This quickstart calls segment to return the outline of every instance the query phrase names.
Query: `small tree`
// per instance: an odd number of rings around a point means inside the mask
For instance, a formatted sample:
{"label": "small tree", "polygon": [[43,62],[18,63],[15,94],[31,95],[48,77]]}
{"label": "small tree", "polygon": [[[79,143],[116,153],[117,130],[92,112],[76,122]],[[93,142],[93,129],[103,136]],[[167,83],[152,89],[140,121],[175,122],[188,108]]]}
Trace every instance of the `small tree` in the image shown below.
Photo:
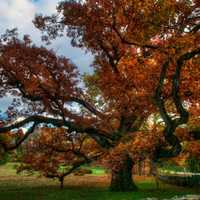
{"label": "small tree", "polygon": [[18,168],[18,173],[26,170],[30,172],[37,171],[42,175],[48,178],[57,178],[60,182],[60,187],[63,188],[64,178],[76,170],[83,165],[90,163],[98,159],[102,154],[97,144],[93,140],[89,138],[85,135],[77,134],[70,134],[63,128],[41,128],[37,130],[37,135],[30,137],[26,143],[22,147],[21,164]]}

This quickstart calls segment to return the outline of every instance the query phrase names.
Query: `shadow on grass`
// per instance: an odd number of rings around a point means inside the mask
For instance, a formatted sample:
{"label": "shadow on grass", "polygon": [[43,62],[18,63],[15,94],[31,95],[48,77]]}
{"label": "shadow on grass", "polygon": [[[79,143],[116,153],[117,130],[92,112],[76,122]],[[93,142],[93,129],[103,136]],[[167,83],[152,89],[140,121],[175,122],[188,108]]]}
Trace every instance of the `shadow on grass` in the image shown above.
{"label": "shadow on grass", "polygon": [[157,189],[155,183],[152,181],[142,181],[138,183],[139,190],[135,192],[110,192],[106,187],[84,186],[85,187],[79,186],[67,186],[61,191],[58,186],[54,185],[41,185],[37,186],[37,182],[29,184],[17,184],[12,182],[7,182],[1,183],[0,188],[0,199],[3,200],[132,200],[143,199],[149,197],[156,197],[160,199],[169,198],[179,195],[179,196],[189,194],[198,194],[197,190],[192,189],[188,189],[166,185],[160,185],[160,189]]}

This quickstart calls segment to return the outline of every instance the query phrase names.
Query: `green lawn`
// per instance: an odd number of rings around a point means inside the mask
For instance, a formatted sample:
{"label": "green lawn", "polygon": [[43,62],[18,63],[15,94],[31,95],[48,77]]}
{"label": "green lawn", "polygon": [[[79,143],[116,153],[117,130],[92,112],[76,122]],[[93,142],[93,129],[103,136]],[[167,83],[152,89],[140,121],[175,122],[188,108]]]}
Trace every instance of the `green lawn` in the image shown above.
{"label": "green lawn", "polygon": [[82,168],[89,169],[91,170],[93,175],[105,175],[106,174],[106,170],[101,167],[95,166],[96,167],[91,167],[89,166],[87,167],[88,166]]}
{"label": "green lawn", "polygon": [[190,171],[184,167],[176,165],[172,163],[163,163],[165,164],[161,167],[160,168],[161,171],[165,171],[166,173],[175,172],[181,172]]}
{"label": "green lawn", "polygon": [[[137,181],[137,184],[140,190],[136,192],[128,192],[124,193],[120,192],[111,192],[106,188],[108,188],[109,180],[104,176],[97,175],[99,176],[90,175],[78,177],[79,176],[72,176],[66,177],[65,184],[65,188],[62,190],[59,189],[57,180],[50,180],[43,178],[39,178],[30,176],[28,177],[23,175],[19,176],[15,175],[14,171],[11,164],[8,164],[4,166],[0,166],[0,200],[132,200],[143,199],[147,197],[157,197],[160,199],[169,198],[177,195],[194,194],[198,194],[196,190],[181,188],[176,188],[172,186],[163,185],[157,190],[154,180],[150,179]],[[98,185],[98,182],[104,183],[105,180],[105,184]]]}

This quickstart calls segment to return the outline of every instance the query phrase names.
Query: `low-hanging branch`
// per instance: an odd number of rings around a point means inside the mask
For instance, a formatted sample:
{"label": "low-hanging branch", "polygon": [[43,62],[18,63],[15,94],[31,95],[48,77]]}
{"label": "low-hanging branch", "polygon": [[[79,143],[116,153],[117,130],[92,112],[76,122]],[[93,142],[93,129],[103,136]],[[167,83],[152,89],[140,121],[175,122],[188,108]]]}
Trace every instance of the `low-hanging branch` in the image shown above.
{"label": "low-hanging branch", "polygon": [[2,146],[5,152],[10,151],[11,151],[17,148],[31,135],[34,131],[37,125],[37,123],[35,123],[30,127],[29,127],[25,134],[24,133],[23,137],[16,141],[17,142],[13,145],[8,145],[3,142],[1,142],[1,146]]}
{"label": "low-hanging branch", "polygon": [[98,143],[103,147],[108,148],[113,145],[112,144],[111,140],[113,139],[103,131],[101,130],[99,130],[93,127],[85,127],[78,125],[77,125],[73,122],[61,119],[59,119],[48,117],[35,115],[33,116],[27,117],[27,118],[19,122],[14,123],[10,125],[2,127],[0,127],[0,133],[4,133],[10,131],[14,130],[12,129],[17,129],[29,123],[34,123],[38,125],[41,124],[51,124],[57,127],[60,127],[65,126],[68,128],[68,132],[74,132],[85,133],[87,134],[94,139]]}
{"label": "low-hanging branch", "polygon": [[63,188],[63,184],[64,178],[72,173],[78,169],[85,164],[89,164],[99,159],[102,155],[102,153],[98,154],[94,156],[92,156],[88,159],[87,160],[83,159],[83,160],[76,163],[71,166],[70,169],[69,168],[66,172],[59,174],[47,174],[46,177],[49,178],[58,178],[61,184],[61,188]]}

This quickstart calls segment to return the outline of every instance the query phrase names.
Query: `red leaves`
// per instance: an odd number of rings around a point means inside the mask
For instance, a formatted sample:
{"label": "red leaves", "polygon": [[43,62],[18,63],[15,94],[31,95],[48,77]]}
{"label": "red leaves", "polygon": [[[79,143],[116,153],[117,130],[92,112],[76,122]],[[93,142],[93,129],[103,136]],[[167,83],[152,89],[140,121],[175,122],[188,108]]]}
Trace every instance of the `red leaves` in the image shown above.
{"label": "red leaves", "polygon": [[[28,142],[23,146],[22,151],[23,151],[22,156],[22,160],[21,170],[32,170],[37,171],[47,177],[50,175],[53,177],[59,177],[69,172],[74,172],[70,171],[74,166],[76,170],[76,164],[79,168],[80,163],[84,164],[89,162],[91,158],[95,157],[100,151],[99,147],[94,141],[83,135],[75,134],[76,133],[70,134],[63,128],[42,128],[37,130],[37,135],[30,138]],[[64,166],[63,170],[61,170],[60,166]]]}
{"label": "red leaves", "polygon": [[194,141],[189,143],[188,144],[186,148],[186,152],[187,152],[192,156],[195,158],[200,159],[200,142],[198,141]]}
{"label": "red leaves", "polygon": [[[158,112],[153,104],[155,91],[163,64],[169,61],[169,66],[163,81],[163,88],[158,95],[167,107],[166,111],[171,119],[171,113],[177,114],[179,107],[176,111],[172,97],[172,83],[180,56],[199,47],[199,18],[198,13],[199,1],[190,2],[186,1],[167,0],[161,1],[146,0],[142,1],[138,0],[133,1],[123,0],[110,1],[104,0],[87,0],[83,2],[68,1],[60,3],[58,7],[58,15],[48,16],[37,16],[34,23],[36,27],[48,34],[45,39],[53,39],[66,29],[66,33],[71,39],[73,46],[86,48],[96,55],[93,63],[94,75],[88,77],[88,88],[87,95],[78,85],[78,73],[75,66],[66,58],[57,57],[55,53],[44,48],[31,45],[31,41],[28,36],[24,36],[24,42],[12,37],[15,35],[14,31],[4,37],[5,42],[1,42],[1,58],[0,62],[5,80],[5,84],[18,88],[24,97],[33,100],[38,99],[43,103],[45,110],[50,114],[61,117],[63,120],[68,119],[83,127],[97,128],[109,135],[120,137],[112,142],[116,145],[111,154],[115,163],[119,161],[123,153],[127,150],[138,159],[147,154],[153,154],[155,147],[160,141],[159,136],[151,133],[146,135],[139,134],[134,138],[128,138],[126,143],[122,140],[130,132],[138,116],[145,120],[150,114]],[[183,70],[181,71],[180,96],[192,114],[199,116],[200,109],[199,56],[197,55],[189,61],[183,63]],[[42,143],[33,147],[40,150],[39,145],[49,146],[52,142],[55,148],[63,145],[69,150],[65,156],[76,162],[78,158],[70,151],[80,145],[79,140],[74,145],[69,136],[66,143],[62,143],[65,139],[62,132],[59,136],[63,141],[57,140],[51,132],[41,138]],[[88,105],[85,99],[92,99],[103,110],[105,117],[97,115],[94,108],[88,109],[92,114],[80,108],[77,115],[67,107],[69,102],[79,102],[71,100],[78,97],[83,101],[82,106]],[[46,170],[47,166],[42,164],[53,161],[57,164],[64,159],[56,154],[52,159],[44,158],[42,153],[37,157],[37,161],[41,160],[42,165]],[[97,149],[96,143],[90,139],[85,141],[83,148],[87,155]],[[44,148],[45,153],[49,154],[52,149]],[[183,140],[186,135],[179,135]],[[54,170],[51,164],[50,171]],[[38,140],[32,142],[37,144]],[[174,98],[178,96],[174,93]],[[179,93],[179,87],[176,92]],[[34,155],[30,156],[32,160]]]}
{"label": "red leaves", "polygon": [[155,152],[157,147],[163,143],[163,141],[162,134],[153,130],[154,131],[142,132],[135,132],[131,134],[124,136],[121,140],[114,148],[109,151],[107,156],[105,157],[104,158],[103,163],[108,167],[113,169],[111,170],[116,170],[122,167],[121,165],[123,165],[124,156],[127,156],[127,153],[133,160],[133,162],[135,162],[143,160],[147,158],[153,158]]}
{"label": "red leaves", "polygon": [[3,70],[2,72],[5,80],[4,81],[5,85],[20,90],[22,96],[31,100],[36,99],[42,101],[48,109],[52,111],[57,110],[51,106],[51,102],[56,100],[62,102],[62,104],[70,97],[75,95],[79,95],[79,90],[77,86],[78,82],[78,78],[79,74],[76,68],[68,59],[61,57],[56,57],[55,53],[46,49],[42,47],[36,47],[35,45],[31,45],[31,41],[29,36],[24,36],[24,42],[14,38],[1,46],[1,58],[0,63]]}

